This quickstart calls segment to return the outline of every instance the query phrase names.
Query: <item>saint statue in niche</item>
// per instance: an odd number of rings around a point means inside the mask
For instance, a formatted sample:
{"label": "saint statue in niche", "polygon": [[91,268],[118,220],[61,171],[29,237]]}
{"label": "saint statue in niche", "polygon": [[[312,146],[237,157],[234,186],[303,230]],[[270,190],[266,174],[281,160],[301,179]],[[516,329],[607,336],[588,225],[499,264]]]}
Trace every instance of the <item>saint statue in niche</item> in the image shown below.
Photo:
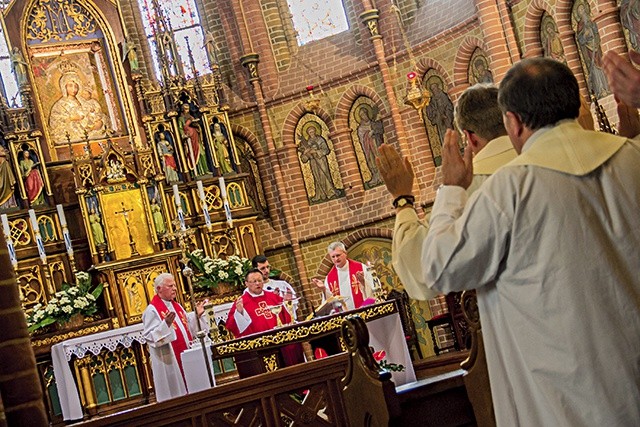
{"label": "saint statue in niche", "polygon": [[19,163],[20,172],[23,179],[26,192],[29,204],[29,206],[36,206],[45,204],[45,200],[43,192],[44,188],[44,182],[39,169],[40,163],[36,155],[32,150],[24,149],[22,152],[22,157]]}
{"label": "saint statue in niche", "polygon": [[195,176],[201,176],[210,173],[199,127],[197,123],[198,121],[192,114],[190,110],[190,104],[185,102],[181,107],[181,113],[178,119],[180,134],[182,140],[185,146],[187,153],[189,168],[194,172]]}
{"label": "saint statue in niche", "polygon": [[310,201],[315,202],[326,201],[334,198],[338,195],[331,176],[331,172],[327,156],[329,155],[330,149],[326,139],[321,135],[322,129],[320,124],[314,121],[309,121],[302,127],[302,131],[298,136],[300,142],[298,148],[299,158],[302,163],[308,164],[312,174],[314,194],[310,196]]}
{"label": "saint statue in niche", "polygon": [[104,232],[101,222],[101,217],[99,213],[95,204],[90,204],[89,223],[95,246],[102,246],[106,244]]}
{"label": "saint statue in niche", "polygon": [[28,67],[24,57],[22,53],[18,47],[14,46],[11,53],[11,61],[18,85],[18,87],[21,87],[27,83],[27,73]]}
{"label": "saint statue in niche", "polygon": [[178,169],[173,142],[173,137],[169,131],[165,130],[164,126],[160,125],[155,135],[157,149],[165,176],[166,183],[172,184],[181,180],[178,174]]}
{"label": "saint statue in niche", "polygon": [[234,172],[231,161],[229,151],[230,150],[229,141],[226,135],[222,130],[222,125],[219,123],[213,123],[212,135],[214,148],[219,165],[219,171],[222,176]]}
{"label": "saint statue in niche", "polygon": [[12,208],[17,206],[14,190],[16,182],[11,163],[8,159],[8,152],[4,147],[0,147],[0,209]]}

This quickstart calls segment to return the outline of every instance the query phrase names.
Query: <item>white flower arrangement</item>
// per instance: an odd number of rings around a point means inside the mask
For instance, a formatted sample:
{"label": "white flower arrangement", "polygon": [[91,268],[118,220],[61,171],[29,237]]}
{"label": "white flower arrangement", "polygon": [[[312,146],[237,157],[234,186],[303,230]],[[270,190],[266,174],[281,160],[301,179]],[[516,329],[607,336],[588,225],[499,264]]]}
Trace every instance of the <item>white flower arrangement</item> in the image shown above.
{"label": "white flower arrangement", "polygon": [[196,249],[188,255],[195,269],[200,274],[196,274],[195,281],[196,286],[203,289],[208,288],[215,288],[221,283],[227,283],[238,286],[243,286],[244,278],[245,274],[251,269],[251,261],[246,258],[234,255],[228,256],[226,260],[218,258],[213,259],[205,255],[202,249]]}
{"label": "white flower arrangement", "polygon": [[46,306],[39,304],[35,305],[29,315],[27,315],[27,321],[29,332],[31,332],[57,322],[68,322],[72,316],[79,313],[85,316],[90,316],[96,313],[98,309],[97,299],[101,294],[103,290],[103,284],[99,284],[91,291],[91,280],[90,275],[86,272],[81,271],[75,274],[76,282],[72,285],[65,282],[62,286],[62,290],[55,293]]}

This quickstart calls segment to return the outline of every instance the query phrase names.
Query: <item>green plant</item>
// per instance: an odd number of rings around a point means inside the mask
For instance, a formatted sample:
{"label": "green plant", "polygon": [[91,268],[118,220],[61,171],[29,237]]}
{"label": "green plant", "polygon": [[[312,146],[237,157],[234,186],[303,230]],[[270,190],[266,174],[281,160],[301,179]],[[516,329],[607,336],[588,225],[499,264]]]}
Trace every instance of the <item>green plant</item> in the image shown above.
{"label": "green plant", "polygon": [[97,299],[103,292],[103,284],[98,284],[95,288],[91,289],[91,276],[86,272],[81,271],[76,273],[75,278],[75,284],[63,283],[61,291],[56,292],[51,300],[44,307],[40,304],[35,305],[32,311],[27,317],[28,330],[31,332],[57,322],[68,322],[73,315],[80,314],[86,316],[90,316],[96,313],[98,309]]}
{"label": "green plant", "polygon": [[208,256],[205,256],[203,251],[199,249],[188,254],[189,259],[197,271],[194,280],[194,285],[199,288],[204,289],[216,288],[221,283],[228,283],[237,286],[242,286],[246,273],[252,268],[250,260],[246,258],[233,255],[228,256],[226,260],[217,258],[213,259]]}

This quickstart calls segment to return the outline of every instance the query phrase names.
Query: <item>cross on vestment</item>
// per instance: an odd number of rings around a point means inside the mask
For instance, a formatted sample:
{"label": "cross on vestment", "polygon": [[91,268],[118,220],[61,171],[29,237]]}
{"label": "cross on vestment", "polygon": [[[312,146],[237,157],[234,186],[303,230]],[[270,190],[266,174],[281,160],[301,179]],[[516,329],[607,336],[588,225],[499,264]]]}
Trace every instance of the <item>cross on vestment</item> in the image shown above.
{"label": "cross on vestment", "polygon": [[264,301],[260,301],[258,304],[259,307],[255,310],[256,315],[264,317],[266,319],[272,319],[273,316],[270,308],[268,308],[267,303]]}
{"label": "cross on vestment", "polygon": [[133,208],[127,209],[124,204],[124,202],[121,202],[122,209],[119,211],[114,211],[115,215],[121,214],[123,215],[127,229],[129,237],[129,243],[131,250],[131,256],[139,255],[136,248],[135,242],[132,235],[129,220],[128,214],[134,210]]}

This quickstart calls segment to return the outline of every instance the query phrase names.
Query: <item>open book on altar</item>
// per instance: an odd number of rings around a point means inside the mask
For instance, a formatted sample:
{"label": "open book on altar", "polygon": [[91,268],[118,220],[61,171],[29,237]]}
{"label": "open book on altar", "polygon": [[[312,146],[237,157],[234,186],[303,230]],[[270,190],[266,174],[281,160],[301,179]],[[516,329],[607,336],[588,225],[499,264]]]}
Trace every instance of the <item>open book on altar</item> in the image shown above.
{"label": "open book on altar", "polygon": [[349,297],[339,296],[333,296],[325,301],[324,303],[314,310],[312,317],[317,317],[331,315],[333,310],[341,311],[345,311],[343,304]]}

